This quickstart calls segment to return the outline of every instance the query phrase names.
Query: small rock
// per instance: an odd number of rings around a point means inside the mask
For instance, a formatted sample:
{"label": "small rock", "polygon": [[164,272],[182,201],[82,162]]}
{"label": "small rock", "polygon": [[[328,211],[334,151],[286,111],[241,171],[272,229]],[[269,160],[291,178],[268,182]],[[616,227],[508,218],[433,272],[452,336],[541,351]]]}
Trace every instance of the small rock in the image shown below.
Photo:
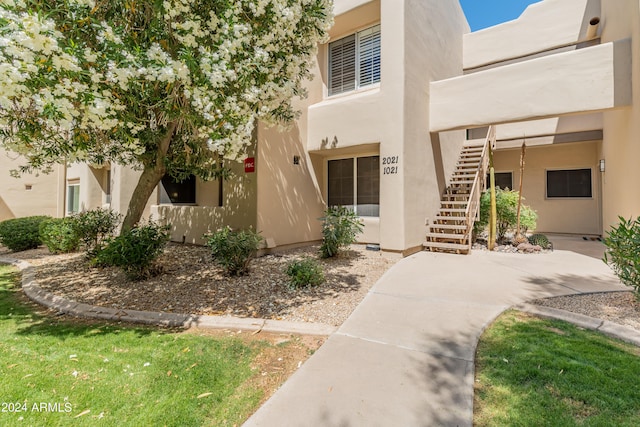
{"label": "small rock", "polygon": [[527,243],[522,243],[517,246],[517,250],[520,252],[529,253],[539,252],[543,249],[540,246]]}

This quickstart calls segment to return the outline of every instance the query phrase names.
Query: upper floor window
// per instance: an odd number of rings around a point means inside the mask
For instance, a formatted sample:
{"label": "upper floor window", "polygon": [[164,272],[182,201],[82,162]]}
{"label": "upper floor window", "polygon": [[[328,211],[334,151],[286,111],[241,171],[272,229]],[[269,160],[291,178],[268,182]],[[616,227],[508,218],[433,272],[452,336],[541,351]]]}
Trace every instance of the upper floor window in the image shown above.
{"label": "upper floor window", "polygon": [[363,30],[334,42],[329,43],[329,80],[328,95],[333,95],[349,91],[380,82],[380,24],[376,26]]}

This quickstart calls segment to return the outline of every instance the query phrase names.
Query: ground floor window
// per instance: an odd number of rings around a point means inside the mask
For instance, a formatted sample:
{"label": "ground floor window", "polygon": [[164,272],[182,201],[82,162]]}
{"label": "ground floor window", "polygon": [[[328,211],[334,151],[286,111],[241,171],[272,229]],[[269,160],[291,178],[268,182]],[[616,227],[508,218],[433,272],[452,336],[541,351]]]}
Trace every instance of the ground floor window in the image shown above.
{"label": "ground floor window", "polygon": [[378,156],[365,156],[333,160],[328,160],[328,206],[343,206],[351,208],[360,216],[379,217],[380,162]]}
{"label": "ground floor window", "polygon": [[[513,176],[512,172],[495,172],[494,174],[495,182],[495,186],[500,188],[504,190],[507,189],[513,189]],[[490,177],[487,173],[486,181],[488,189],[490,183]]]}
{"label": "ground floor window", "polygon": [[548,198],[592,198],[592,174],[591,169],[585,169],[557,170],[546,170],[546,189]]}
{"label": "ground floor window", "polygon": [[67,186],[67,215],[71,215],[79,213],[80,209],[80,186],[79,182],[70,182]]}
{"label": "ground floor window", "polygon": [[162,179],[161,184],[160,204],[196,204],[196,179],[194,175],[191,175],[182,181],[178,181],[166,174]]}

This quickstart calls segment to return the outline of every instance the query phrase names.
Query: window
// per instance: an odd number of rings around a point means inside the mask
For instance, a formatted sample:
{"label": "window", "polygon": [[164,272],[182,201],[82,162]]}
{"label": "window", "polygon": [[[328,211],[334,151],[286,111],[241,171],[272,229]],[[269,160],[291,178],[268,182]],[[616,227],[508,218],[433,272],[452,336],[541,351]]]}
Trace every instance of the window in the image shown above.
{"label": "window", "polygon": [[328,161],[328,206],[343,206],[351,208],[360,216],[366,216],[375,217],[379,216],[379,198],[380,176],[379,156],[369,156]]}
{"label": "window", "polygon": [[575,169],[573,170],[547,170],[547,198],[592,198],[592,186],[591,169]]}
{"label": "window", "polygon": [[79,213],[80,209],[80,186],[79,182],[72,182],[67,185],[67,215],[71,215]]}
{"label": "window", "polygon": [[166,175],[162,178],[160,192],[160,204],[196,204],[196,179],[194,175],[191,175],[182,181],[178,182],[168,175]]}
{"label": "window", "polygon": [[[512,172],[494,172],[495,182],[495,186],[500,188],[504,190],[508,188],[512,190],[513,188],[513,179]],[[487,189],[490,184],[490,176],[488,173],[486,177]]]}
{"label": "window", "polygon": [[328,92],[330,96],[380,82],[380,24],[329,44],[329,87]]}

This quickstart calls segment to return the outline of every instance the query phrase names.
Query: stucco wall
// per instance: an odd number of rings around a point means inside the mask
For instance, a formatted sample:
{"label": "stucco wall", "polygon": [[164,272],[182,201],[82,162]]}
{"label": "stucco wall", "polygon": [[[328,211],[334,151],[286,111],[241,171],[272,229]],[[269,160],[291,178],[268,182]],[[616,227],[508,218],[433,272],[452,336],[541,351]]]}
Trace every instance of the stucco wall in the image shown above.
{"label": "stucco wall", "polygon": [[[269,246],[280,246],[321,239],[320,218],[324,209],[324,201],[314,174],[311,160],[306,150],[300,126],[294,126],[289,132],[281,132],[274,128],[268,128],[261,124],[258,131],[257,186],[257,228],[268,241]],[[294,156],[298,158],[298,164],[294,164]]]}
{"label": "stucco wall", "polygon": [[631,45],[628,40],[617,40],[570,52],[566,52],[433,83],[431,106],[431,130],[436,131],[503,123],[603,110],[630,105]]}
{"label": "stucco wall", "polygon": [[51,174],[24,174],[19,178],[10,177],[10,170],[15,169],[21,164],[21,159],[15,154],[0,150],[0,221],[16,217],[22,217],[36,215],[48,215],[54,217],[61,217],[64,211],[63,204],[63,194],[64,188],[62,184],[63,166],[55,166]]}
{"label": "stucco wall", "polygon": [[627,108],[604,113],[604,140],[601,158],[605,159],[606,170],[603,176],[603,221],[605,230],[618,222],[618,216],[637,218],[640,214],[640,169],[637,164],[640,157],[640,3],[636,0],[603,0],[603,20],[605,25],[602,34],[603,41],[617,40],[621,38],[632,37],[633,89],[633,105]]}
{"label": "stucco wall", "polygon": [[[432,140],[429,131],[429,116],[430,82],[462,74],[462,50],[463,34],[470,30],[458,2],[444,2],[440,0],[407,0],[404,14],[404,45],[405,81],[403,90],[404,96],[404,137],[402,151],[403,171],[402,182],[393,184],[402,186],[404,193],[404,241],[405,249],[422,245],[427,228],[426,219],[434,217],[439,208],[441,193],[455,166],[464,140],[464,132],[441,133],[437,140]],[[443,176],[438,176],[440,170]]]}
{"label": "stucco wall", "polygon": [[[538,212],[537,232],[546,232],[597,235],[601,235],[600,218],[600,182],[601,176],[597,166],[600,147],[600,143],[596,142],[561,144],[540,147],[527,147],[525,159],[525,170],[523,178],[523,196],[526,204]],[[592,168],[592,187],[593,197],[588,199],[551,199],[546,197],[546,171],[562,169],[585,169]],[[513,172],[513,185],[517,191],[520,177],[520,148],[496,152],[494,158],[495,171],[500,172]]]}
{"label": "stucco wall", "polygon": [[150,206],[150,213],[154,219],[159,219],[161,223],[171,225],[171,241],[199,244],[204,244],[203,234],[214,232],[222,227],[227,226],[236,229],[244,229],[251,228],[256,230],[256,207],[257,173],[244,173],[244,166],[242,162],[229,161],[226,165],[232,169],[232,177],[223,183],[223,206],[200,206],[156,205]]}
{"label": "stucco wall", "polygon": [[495,62],[530,54],[570,43],[574,43],[585,38],[590,18],[600,17],[600,0],[546,0],[529,5],[518,19],[465,35],[464,42],[464,65],[465,69],[481,66]]}

